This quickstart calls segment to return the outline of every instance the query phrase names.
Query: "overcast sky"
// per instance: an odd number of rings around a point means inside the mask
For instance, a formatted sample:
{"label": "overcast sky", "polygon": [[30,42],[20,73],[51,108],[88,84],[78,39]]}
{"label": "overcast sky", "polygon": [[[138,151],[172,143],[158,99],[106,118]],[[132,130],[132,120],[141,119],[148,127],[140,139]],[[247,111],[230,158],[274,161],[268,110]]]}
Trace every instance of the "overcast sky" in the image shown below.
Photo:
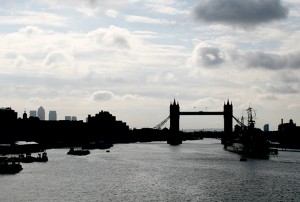
{"label": "overcast sky", "polygon": [[[12,107],[21,117],[24,110],[36,110],[41,106],[45,107],[47,117],[49,110],[56,110],[60,120],[67,115],[75,116],[84,121],[88,114],[94,115],[102,110],[111,112],[117,119],[126,122],[132,128],[153,127],[169,115],[169,103],[175,98],[180,102],[180,111],[221,111],[224,103],[228,98],[233,104],[235,117],[239,118],[246,115],[245,109],[250,105],[256,110],[257,128],[269,122],[271,130],[275,130],[283,117],[285,123],[292,119],[300,125],[300,1],[296,0],[148,0],[124,0],[120,1],[100,0],[0,0],[0,39],[0,69],[1,107]],[[223,128],[223,117],[181,117],[181,129],[192,128]]]}

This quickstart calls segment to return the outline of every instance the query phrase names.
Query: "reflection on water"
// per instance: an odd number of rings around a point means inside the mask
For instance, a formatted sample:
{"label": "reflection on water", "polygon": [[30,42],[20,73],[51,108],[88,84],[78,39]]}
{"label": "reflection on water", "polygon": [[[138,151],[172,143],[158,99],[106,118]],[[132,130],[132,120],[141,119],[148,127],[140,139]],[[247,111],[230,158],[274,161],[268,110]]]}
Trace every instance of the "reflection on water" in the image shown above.
{"label": "reflection on water", "polygon": [[236,154],[224,151],[219,140],[209,139],[195,141],[188,141],[178,146],[171,146],[163,142],[127,144],[118,144],[111,148],[109,154],[102,150],[92,150],[89,156],[67,156],[68,149],[52,149],[47,151],[49,159],[48,163],[38,163],[22,164],[24,169],[16,175],[0,175],[0,201],[290,201],[299,199],[300,181],[300,153],[294,152],[280,152],[278,157],[273,157],[269,160],[258,160],[250,159],[246,162],[239,162],[240,157]]}

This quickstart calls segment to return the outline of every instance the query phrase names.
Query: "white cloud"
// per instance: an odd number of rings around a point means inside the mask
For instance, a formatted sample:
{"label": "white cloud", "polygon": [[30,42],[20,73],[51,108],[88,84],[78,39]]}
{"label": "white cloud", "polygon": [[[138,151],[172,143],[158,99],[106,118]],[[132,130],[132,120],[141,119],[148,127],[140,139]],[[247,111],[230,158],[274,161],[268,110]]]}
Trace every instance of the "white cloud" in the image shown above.
{"label": "white cloud", "polygon": [[118,11],[111,9],[110,9],[106,11],[106,15],[110,17],[115,18],[118,16]]}
{"label": "white cloud", "polygon": [[111,25],[108,29],[102,28],[100,28],[91,32],[88,33],[89,37],[94,41],[99,44],[105,44],[111,46],[113,46],[119,48],[130,48],[131,39],[131,35],[128,30],[124,29],[114,26]]}
{"label": "white cloud", "polygon": [[177,8],[173,5],[168,4],[164,5],[163,3],[165,2],[160,1],[162,2],[155,3],[157,4],[153,3],[146,4],[146,7],[150,9],[152,10],[150,11],[155,11],[155,12],[167,14],[171,15],[186,14],[184,15],[190,14],[190,10],[184,9],[179,9]]}
{"label": "white cloud", "polygon": [[70,65],[74,59],[72,57],[65,53],[60,51],[54,51],[56,52],[51,52],[48,54],[47,55],[44,61],[44,65],[47,66],[63,64],[63,65],[70,66]]}
{"label": "white cloud", "polygon": [[21,11],[15,15],[12,15],[0,16],[0,24],[5,25],[13,25],[11,24],[20,25],[46,25],[56,27],[60,27],[67,26],[69,19],[52,13],[42,12],[25,11]]}
{"label": "white cloud", "polygon": [[132,3],[136,2],[136,0],[124,0],[120,1],[100,0],[66,0],[62,1],[58,0],[50,0],[52,1],[44,0],[36,0],[37,3],[46,5],[56,9],[74,9],[88,16],[94,16],[98,13],[100,12],[104,12],[109,9],[113,9],[121,6],[128,5]]}
{"label": "white cloud", "polygon": [[139,99],[140,99],[138,95],[132,94],[116,95],[114,92],[106,90],[99,90],[92,93],[92,100],[97,102],[106,101],[118,101],[116,102],[123,101],[133,101]]}
{"label": "white cloud", "polygon": [[139,23],[156,24],[164,24],[169,23],[165,20],[154,18],[152,18],[144,16],[129,15],[125,17],[126,21],[133,23]]}
{"label": "white cloud", "polygon": [[290,104],[290,106],[289,104],[287,108],[290,110],[300,110],[300,104]]}
{"label": "white cloud", "polygon": [[21,28],[19,31],[19,33],[24,34],[28,36],[39,34],[41,34],[45,33],[43,30],[38,27],[34,26],[28,26]]}

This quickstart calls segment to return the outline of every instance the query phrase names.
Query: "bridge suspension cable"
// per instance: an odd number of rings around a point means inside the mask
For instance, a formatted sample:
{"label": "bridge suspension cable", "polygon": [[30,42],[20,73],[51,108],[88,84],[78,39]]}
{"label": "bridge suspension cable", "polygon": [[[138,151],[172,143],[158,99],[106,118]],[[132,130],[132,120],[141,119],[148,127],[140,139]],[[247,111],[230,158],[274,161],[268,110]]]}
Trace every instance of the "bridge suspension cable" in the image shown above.
{"label": "bridge suspension cable", "polygon": [[232,116],[239,125],[243,127],[247,127],[246,126],[243,122],[243,118],[242,116],[242,121],[241,121],[235,117],[233,116]]}
{"label": "bridge suspension cable", "polygon": [[168,117],[154,127],[152,128],[155,129],[161,129],[161,128],[170,118],[170,116],[168,116]]}

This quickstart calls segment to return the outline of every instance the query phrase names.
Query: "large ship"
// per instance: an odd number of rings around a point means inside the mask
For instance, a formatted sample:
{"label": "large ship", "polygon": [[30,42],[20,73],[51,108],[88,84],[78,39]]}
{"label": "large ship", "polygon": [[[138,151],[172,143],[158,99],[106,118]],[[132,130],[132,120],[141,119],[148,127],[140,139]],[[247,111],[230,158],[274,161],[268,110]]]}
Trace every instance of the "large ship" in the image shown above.
{"label": "large ship", "polygon": [[234,119],[239,123],[235,127],[234,131],[231,138],[225,145],[225,149],[239,154],[243,157],[241,159],[249,158],[253,158],[268,159],[270,155],[278,155],[278,150],[270,148],[270,143],[265,134],[262,130],[255,127],[255,114],[253,108],[249,106],[247,110],[247,124],[244,124],[244,120],[243,116],[240,121],[234,117]]}

